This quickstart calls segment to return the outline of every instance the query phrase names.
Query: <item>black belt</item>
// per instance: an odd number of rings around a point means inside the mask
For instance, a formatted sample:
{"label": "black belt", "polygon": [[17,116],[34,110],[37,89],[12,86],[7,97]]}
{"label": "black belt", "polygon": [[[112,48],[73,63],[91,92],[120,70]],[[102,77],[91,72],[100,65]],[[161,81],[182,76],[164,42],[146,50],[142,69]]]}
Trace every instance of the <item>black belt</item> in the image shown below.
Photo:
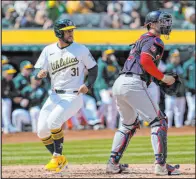
{"label": "black belt", "polygon": [[142,75],[131,73],[133,72],[125,72],[127,73],[123,72],[125,73],[120,73],[121,76],[123,74],[127,77],[133,77],[131,76],[136,75],[140,77],[142,81],[143,80],[144,81],[141,76]]}
{"label": "black belt", "polygon": [[131,72],[124,72],[119,74],[122,75],[123,74],[127,77],[133,77],[131,76],[135,75],[139,76],[141,80],[147,83],[147,82],[143,77],[142,75],[133,73]]}
{"label": "black belt", "polygon": [[[54,90],[55,92],[59,94],[62,94],[67,93],[72,91],[66,90]],[[76,93],[79,91],[76,90],[71,92]]]}

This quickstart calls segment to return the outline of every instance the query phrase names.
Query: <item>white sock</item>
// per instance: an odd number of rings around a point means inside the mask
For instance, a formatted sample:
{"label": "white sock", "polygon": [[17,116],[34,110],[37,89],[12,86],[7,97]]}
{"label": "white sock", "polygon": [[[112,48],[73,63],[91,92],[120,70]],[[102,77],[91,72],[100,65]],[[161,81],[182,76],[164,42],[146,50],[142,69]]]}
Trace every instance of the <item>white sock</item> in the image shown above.
{"label": "white sock", "polygon": [[53,156],[60,156],[62,154],[56,153],[54,151]]}

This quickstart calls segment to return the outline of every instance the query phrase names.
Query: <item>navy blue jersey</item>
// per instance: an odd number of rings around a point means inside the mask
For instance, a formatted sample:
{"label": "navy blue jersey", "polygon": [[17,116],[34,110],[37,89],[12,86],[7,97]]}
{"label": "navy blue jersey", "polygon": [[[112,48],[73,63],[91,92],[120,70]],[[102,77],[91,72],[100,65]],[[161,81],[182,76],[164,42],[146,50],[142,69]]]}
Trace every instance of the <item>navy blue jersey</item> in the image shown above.
{"label": "navy blue jersey", "polygon": [[164,45],[162,40],[158,37],[148,32],[148,33],[143,34],[138,41],[137,40],[135,44],[133,44],[133,48],[131,50],[122,70],[122,73],[130,73],[139,74],[143,76],[148,79],[147,81],[151,78],[149,74],[143,69],[141,64],[140,61],[140,57],[141,53],[145,53],[149,54],[152,58],[157,67],[158,65],[158,64],[163,55],[164,49]]}

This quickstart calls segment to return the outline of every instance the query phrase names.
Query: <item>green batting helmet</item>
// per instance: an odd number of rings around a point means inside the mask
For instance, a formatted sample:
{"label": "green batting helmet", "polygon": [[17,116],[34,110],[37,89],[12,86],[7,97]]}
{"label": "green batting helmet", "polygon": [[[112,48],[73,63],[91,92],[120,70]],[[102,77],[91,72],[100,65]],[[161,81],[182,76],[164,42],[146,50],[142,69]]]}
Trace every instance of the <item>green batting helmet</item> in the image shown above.
{"label": "green batting helmet", "polygon": [[67,19],[61,19],[57,20],[54,24],[54,30],[56,37],[61,38],[59,39],[63,39],[64,35],[64,32],[62,32],[68,30],[72,29],[75,29],[76,27],[75,25],[71,20]]}

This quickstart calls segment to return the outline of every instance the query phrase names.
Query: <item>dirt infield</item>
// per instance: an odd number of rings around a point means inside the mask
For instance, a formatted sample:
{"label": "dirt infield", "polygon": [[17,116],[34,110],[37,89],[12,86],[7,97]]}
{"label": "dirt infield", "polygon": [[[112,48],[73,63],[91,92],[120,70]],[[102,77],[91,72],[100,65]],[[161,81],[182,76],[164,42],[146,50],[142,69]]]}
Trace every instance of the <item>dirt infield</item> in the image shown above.
{"label": "dirt infield", "polygon": [[[44,170],[42,165],[38,166],[3,166],[2,169],[3,172],[2,175],[3,178],[52,178],[163,178],[163,176],[155,176],[153,173],[153,165],[148,164],[144,164],[130,165],[129,168],[130,172],[129,173],[125,173],[112,175],[106,174],[105,169],[106,165],[102,164],[83,164],[81,165],[71,165],[60,174],[56,174],[48,172]],[[164,178],[195,178],[195,166],[193,165],[188,164],[184,164],[182,165],[181,166],[181,170],[182,174],[177,176],[164,176]]]}
{"label": "dirt infield", "polygon": [[[113,130],[103,130],[99,131],[89,130],[85,130],[81,131],[64,131],[65,140],[78,140],[97,139],[112,139],[114,135],[115,131]],[[33,142],[40,142],[40,140],[35,133],[27,132],[23,133],[10,134],[2,135],[2,142],[3,144],[8,143],[14,143]],[[181,128],[170,128],[168,131],[168,136],[173,135],[195,135],[195,128],[193,127],[185,127]],[[150,136],[150,128],[143,128],[139,130],[137,130],[136,136]]]}

